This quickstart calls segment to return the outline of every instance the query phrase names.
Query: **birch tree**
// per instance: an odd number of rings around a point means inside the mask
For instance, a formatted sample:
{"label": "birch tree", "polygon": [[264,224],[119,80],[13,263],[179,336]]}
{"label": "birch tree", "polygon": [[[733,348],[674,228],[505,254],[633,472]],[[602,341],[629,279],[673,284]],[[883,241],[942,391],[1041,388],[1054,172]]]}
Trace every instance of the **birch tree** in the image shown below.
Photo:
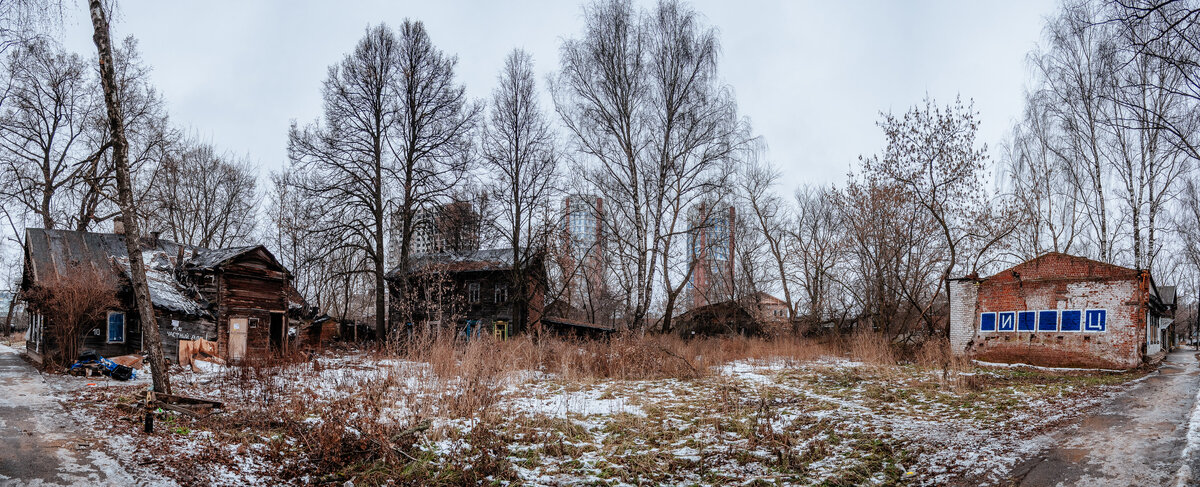
{"label": "birch tree", "polygon": [[171,394],[171,386],[162,350],[162,345],[146,278],[146,270],[141,249],[141,233],[138,208],[133,193],[134,188],[128,158],[128,142],[125,131],[125,124],[116,73],[107,10],[100,0],[89,0],[89,9],[94,31],[93,40],[98,52],[100,81],[104,96],[109,132],[112,138],[111,145],[119,203],[126,232],[125,242],[129,260],[131,281],[143,335],[143,345],[148,353],[154,392]]}
{"label": "birch tree", "polygon": [[551,203],[557,187],[557,156],[551,124],[538,105],[532,58],[523,50],[514,50],[507,58],[491,100],[488,122],[483,133],[482,153],[486,166],[494,176],[492,192],[500,215],[495,229],[512,249],[512,280],[515,290],[514,320],[518,329],[525,329],[527,317],[525,313],[530,299],[531,282],[527,279],[529,267],[546,255],[548,241],[554,228],[551,222]]}
{"label": "birch tree", "polygon": [[669,330],[676,298],[687,281],[687,270],[679,270],[688,212],[712,191],[724,186],[740,152],[749,143],[748,127],[738,120],[732,94],[717,76],[719,45],[715,30],[702,24],[694,10],[680,2],[662,1],[649,13],[636,10],[630,1],[604,0],[584,6],[585,32],[581,38],[564,41],[561,50],[562,64],[552,86],[556,109],[569,135],[575,165],[589,187],[606,197],[605,230],[619,266],[615,269],[619,288],[624,292],[626,322],[635,329],[645,326],[651,304],[661,287],[666,298],[662,327]]}

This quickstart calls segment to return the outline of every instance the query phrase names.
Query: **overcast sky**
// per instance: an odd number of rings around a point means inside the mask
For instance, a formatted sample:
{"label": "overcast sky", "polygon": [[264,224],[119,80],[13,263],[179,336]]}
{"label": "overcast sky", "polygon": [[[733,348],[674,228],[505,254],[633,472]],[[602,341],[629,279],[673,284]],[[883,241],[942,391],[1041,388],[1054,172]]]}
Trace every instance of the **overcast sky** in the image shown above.
{"label": "overcast sky", "polygon": [[[722,75],[736,93],[740,109],[769,147],[768,158],[785,173],[780,189],[784,194],[805,183],[840,183],[859,155],[879,152],[884,141],[876,123],[881,111],[902,112],[929,95],[945,105],[958,96],[973,100],[981,118],[980,139],[993,153],[1022,109],[1027,75],[1026,54],[1037,44],[1044,18],[1057,7],[1054,1],[879,1],[873,2],[702,0],[692,3],[720,33],[723,46]],[[265,173],[285,165],[288,123],[293,119],[305,123],[320,116],[320,87],[329,66],[341,60],[369,26],[382,22],[396,27],[404,18],[422,19],[437,47],[459,58],[457,76],[471,98],[485,98],[490,94],[506,53],[517,46],[530,52],[541,75],[539,89],[545,89],[545,75],[557,69],[560,41],[582,33],[581,4],[565,1],[358,1],[219,1],[191,2],[122,0],[113,35],[134,35],[175,123],[225,150],[246,156]],[[84,54],[95,54],[83,3],[72,6],[62,35],[68,48]]]}

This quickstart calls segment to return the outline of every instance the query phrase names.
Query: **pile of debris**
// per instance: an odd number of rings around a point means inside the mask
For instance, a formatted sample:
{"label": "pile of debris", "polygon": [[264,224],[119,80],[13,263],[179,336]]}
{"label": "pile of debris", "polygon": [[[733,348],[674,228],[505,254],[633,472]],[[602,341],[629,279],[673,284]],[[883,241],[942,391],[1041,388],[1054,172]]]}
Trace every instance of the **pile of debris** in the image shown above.
{"label": "pile of debris", "polygon": [[67,371],[73,375],[80,375],[90,377],[104,375],[116,380],[125,381],[135,379],[136,375],[134,368],[140,369],[145,358],[137,355],[129,355],[107,359],[101,356],[92,350],[85,350],[71,365]]}
{"label": "pile of debris", "polygon": [[178,356],[179,360],[179,365],[183,367],[190,367],[193,372],[201,372],[201,367],[196,363],[199,361],[220,365],[225,365],[225,360],[218,355],[218,342],[201,339],[197,340],[180,340]]}

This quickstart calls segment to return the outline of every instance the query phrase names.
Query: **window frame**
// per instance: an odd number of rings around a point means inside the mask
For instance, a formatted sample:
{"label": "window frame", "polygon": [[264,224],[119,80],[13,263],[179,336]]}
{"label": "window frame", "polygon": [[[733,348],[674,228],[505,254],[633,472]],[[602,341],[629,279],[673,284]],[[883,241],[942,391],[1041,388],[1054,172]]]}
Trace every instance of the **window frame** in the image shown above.
{"label": "window frame", "polygon": [[470,282],[467,286],[467,302],[470,304],[477,304],[481,302],[481,293],[480,291],[481,287],[480,283],[476,282]]}
{"label": "window frame", "polygon": [[[109,311],[106,316],[106,343],[112,344],[117,343],[122,344],[126,342],[127,334],[127,315],[122,311]],[[120,321],[121,331],[119,340],[113,340],[113,323],[112,319],[114,315],[120,315]]]}
{"label": "window frame", "polygon": [[496,284],[494,290],[494,302],[497,304],[505,304],[509,302],[508,284]]}

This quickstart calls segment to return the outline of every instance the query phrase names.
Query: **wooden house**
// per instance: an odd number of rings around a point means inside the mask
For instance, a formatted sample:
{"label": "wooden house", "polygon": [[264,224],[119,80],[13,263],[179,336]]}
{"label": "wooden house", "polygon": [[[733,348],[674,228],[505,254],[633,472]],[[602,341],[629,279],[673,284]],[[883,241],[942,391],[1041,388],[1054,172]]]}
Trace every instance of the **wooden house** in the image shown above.
{"label": "wooden house", "polygon": [[[511,249],[484,249],[461,254],[453,253],[421,254],[412,257],[408,269],[394,269],[388,276],[392,305],[392,327],[422,325],[438,328],[452,328],[464,334],[488,333],[502,339],[524,331],[515,322],[515,295],[511,262],[513,253]],[[544,270],[539,262],[531,266],[526,280],[530,286],[530,299],[526,311],[526,323],[528,327],[539,326],[544,308],[545,284]]]}
{"label": "wooden house", "polygon": [[[153,235],[143,240],[142,250],[147,269],[147,279],[166,358],[176,362],[181,344],[198,341],[216,342],[220,356],[234,360],[288,349],[290,342],[287,316],[292,275],[263,246],[252,246],[222,249],[208,249],[174,243]],[[82,232],[31,228],[26,230],[21,288],[24,292],[44,284],[55,275],[87,266],[118,282],[118,306],[108,312],[107,318],[84,330],[83,348],[95,350],[103,356],[122,355],[142,351],[142,328],[129,280],[129,259],[123,234]],[[27,302],[31,325],[25,340],[29,355],[39,362],[56,346],[46,332],[56,325],[42,313],[38,302]]]}

